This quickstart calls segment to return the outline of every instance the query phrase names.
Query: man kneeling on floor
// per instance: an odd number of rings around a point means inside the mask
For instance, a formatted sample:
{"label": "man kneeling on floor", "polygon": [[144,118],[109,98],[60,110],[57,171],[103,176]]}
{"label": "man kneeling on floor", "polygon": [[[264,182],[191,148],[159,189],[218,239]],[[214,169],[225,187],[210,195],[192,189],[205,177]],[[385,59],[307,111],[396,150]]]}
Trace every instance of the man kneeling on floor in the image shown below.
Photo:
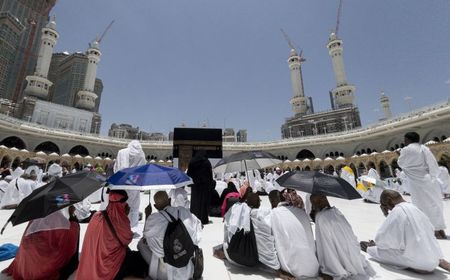
{"label": "man kneeling on floor", "polygon": [[443,259],[442,252],[434,235],[434,228],[427,216],[413,204],[406,202],[398,192],[391,190],[384,190],[380,198],[380,207],[383,213],[387,218],[381,226],[376,234],[375,241],[361,242],[361,249],[366,252],[376,260],[382,263],[388,264],[402,268],[406,268],[419,273],[428,273],[433,271],[438,265],[445,270],[450,271],[450,264]]}
{"label": "man kneeling on floor", "polygon": [[165,191],[158,191],[154,196],[154,206],[159,212],[149,215],[146,221],[144,231],[144,236],[138,244],[138,248],[142,255],[149,265],[149,275],[152,279],[165,280],[194,279],[198,277],[197,273],[198,267],[195,267],[195,256],[198,252],[198,245],[201,239],[202,225],[199,219],[195,216],[187,209],[183,207],[172,207],[170,199]]}

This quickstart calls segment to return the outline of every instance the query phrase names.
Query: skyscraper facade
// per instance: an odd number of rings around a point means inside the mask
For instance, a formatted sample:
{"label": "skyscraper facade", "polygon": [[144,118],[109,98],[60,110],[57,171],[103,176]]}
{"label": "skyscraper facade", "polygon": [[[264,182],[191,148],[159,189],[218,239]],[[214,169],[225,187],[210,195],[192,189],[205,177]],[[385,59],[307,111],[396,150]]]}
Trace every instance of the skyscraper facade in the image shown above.
{"label": "skyscraper facade", "polygon": [[[75,53],[71,54],[65,53],[57,53],[53,55],[49,73],[49,80],[55,83],[50,91],[50,101],[59,104],[74,107],[77,100],[77,93],[84,88],[84,84],[88,60],[87,56],[82,53]],[[95,108],[91,111],[98,112],[101,100],[101,94],[103,90],[103,82],[99,79],[95,79],[94,91],[98,97],[95,101]]]}
{"label": "skyscraper facade", "polygon": [[10,13],[6,11],[1,11],[0,14],[0,98],[5,98],[8,82],[8,81],[12,75],[12,69],[14,65],[15,61],[16,52],[18,48],[20,39],[21,32],[25,29],[25,26],[16,18]]}
{"label": "skyscraper facade", "polygon": [[[14,63],[8,67],[8,75],[0,75],[0,85],[3,84],[5,89],[2,93],[3,98],[11,99],[17,102],[22,96],[23,89],[26,85],[25,76],[33,74],[36,65],[41,38],[40,32],[47,22],[50,10],[55,4],[56,0],[0,0],[0,13],[6,13],[17,19],[20,25],[24,27],[22,31],[17,34],[19,34],[18,43],[14,52]],[[0,24],[0,33],[10,33],[7,25]]]}

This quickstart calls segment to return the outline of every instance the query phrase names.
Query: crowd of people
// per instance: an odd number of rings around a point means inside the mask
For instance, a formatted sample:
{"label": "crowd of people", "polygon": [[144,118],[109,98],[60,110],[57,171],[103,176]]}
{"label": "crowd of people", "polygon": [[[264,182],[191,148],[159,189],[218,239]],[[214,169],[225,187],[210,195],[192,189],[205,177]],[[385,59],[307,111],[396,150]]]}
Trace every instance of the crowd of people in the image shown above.
{"label": "crowd of people", "polygon": [[[139,212],[141,200],[139,191],[111,189],[101,195],[103,199],[98,211],[92,211],[91,200],[86,199],[70,207],[53,213],[44,218],[30,221],[24,233],[14,261],[3,272],[17,279],[66,279],[72,274],[77,279],[123,279],[127,277],[142,279],[200,279],[203,269],[203,253],[200,243],[204,229],[211,221],[210,217],[221,217],[224,226],[223,241],[213,248],[214,256],[240,267],[254,267],[269,271],[281,278],[290,280],[319,277],[323,279],[369,279],[377,274],[367,259],[420,273],[430,273],[438,267],[450,271],[450,265],[445,259],[437,241],[446,238],[442,195],[450,183],[427,147],[419,144],[420,138],[416,133],[407,133],[405,137],[406,147],[400,151],[399,164],[402,174],[393,185],[386,184],[375,190],[378,181],[382,181],[376,172],[370,170],[366,176],[376,180],[368,185],[356,177],[350,167],[343,167],[338,174],[361,193],[366,200],[380,204],[381,213],[387,217],[371,241],[358,241],[351,225],[340,210],[331,205],[327,197],[319,194],[307,194],[303,197],[297,191],[281,187],[275,180],[285,173],[278,167],[271,172],[255,170],[246,174],[235,173],[223,174],[219,180],[204,152],[198,152],[191,161],[187,173],[193,180],[191,187],[156,192],[153,197],[154,204],[146,206],[144,215]],[[37,171],[15,170],[4,177],[5,182],[0,181],[0,189],[4,191],[0,206],[5,209],[13,209],[24,197],[56,176],[63,176],[61,166],[56,161],[48,170],[47,175]],[[147,163],[139,141],[132,141],[127,148],[119,151],[113,172]],[[80,242],[80,222],[89,223],[81,245]],[[267,195],[271,208],[261,206],[261,195]],[[412,203],[406,202],[402,196],[405,192],[410,195]],[[138,226],[141,215],[145,222],[143,232]],[[137,240],[137,251],[129,247],[133,239]]]}

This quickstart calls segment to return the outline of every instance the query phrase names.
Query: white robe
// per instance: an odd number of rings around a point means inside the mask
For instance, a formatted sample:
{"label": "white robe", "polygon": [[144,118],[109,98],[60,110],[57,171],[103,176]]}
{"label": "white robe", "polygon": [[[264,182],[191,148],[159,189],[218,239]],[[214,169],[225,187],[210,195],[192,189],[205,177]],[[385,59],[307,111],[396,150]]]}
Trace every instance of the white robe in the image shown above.
{"label": "white robe", "polygon": [[376,274],[366,259],[360,252],[360,245],[350,225],[341,212],[334,207],[323,210],[316,214],[315,221],[315,228],[318,260],[319,260],[321,272],[329,275],[336,279],[367,279]]}
{"label": "white robe", "polygon": [[0,203],[3,197],[6,192],[7,188],[9,184],[8,182],[4,180],[0,180]]}
{"label": "white robe", "polygon": [[412,143],[401,150],[400,156],[398,159],[398,163],[407,177],[408,179],[412,203],[428,216],[436,231],[437,230],[442,230],[446,228],[443,212],[443,204],[441,190],[437,178],[439,175],[439,168],[436,160],[434,156],[426,146],[416,143]]}
{"label": "white robe", "polygon": [[[136,140],[134,140],[129,143],[127,148],[119,150],[114,167],[114,171],[115,173],[125,168],[135,167],[146,164],[145,155],[142,149],[140,142]],[[139,219],[140,195],[140,191],[136,190],[126,190],[128,197],[127,202],[130,208],[129,218],[131,227],[134,228],[138,225]]]}
{"label": "white robe", "polygon": [[18,167],[11,173],[12,179],[15,179],[20,177],[24,174],[24,170],[20,167]]}
{"label": "white robe", "polygon": [[183,207],[187,209],[190,209],[190,202],[188,198],[188,194],[186,190],[182,188],[178,188],[170,190],[169,195],[169,196],[171,199],[171,206],[176,207]]}
{"label": "white robe", "polygon": [[[2,199],[0,204],[0,208],[6,206],[18,204],[33,191],[32,187],[28,181],[22,178],[17,178],[15,179],[14,179],[9,183],[5,193]],[[17,187],[16,185],[17,182]]]}
{"label": "white robe", "polygon": [[377,232],[375,239],[376,246],[368,247],[367,253],[376,260],[382,263],[388,264],[402,268],[410,268],[427,271],[432,271],[439,265],[439,261],[442,257],[442,253],[438,243],[434,235],[434,228],[425,214],[412,204],[404,202],[395,206]]}
{"label": "white robe", "polygon": [[258,257],[260,262],[270,268],[276,270],[280,270],[280,263],[278,259],[277,252],[275,246],[275,239],[272,233],[271,220],[271,210],[269,209],[259,208],[261,209],[252,209],[250,213],[251,220],[253,225],[256,241],[258,253]]}
{"label": "white robe", "polygon": [[272,209],[272,213],[271,222],[273,234],[275,241],[275,247],[282,270],[288,272],[298,279],[306,277],[317,277],[319,270],[319,264],[316,257],[316,250],[312,231],[309,218],[304,210],[290,206],[279,206],[276,208]]}
{"label": "white robe", "polygon": [[217,192],[220,198],[220,195],[221,197],[223,191],[227,188],[227,182],[218,180],[216,180],[216,184],[215,189]]}
{"label": "white robe", "polygon": [[450,177],[448,169],[442,166],[439,166],[439,170],[438,181],[441,188],[442,195],[443,194],[450,194]]}
{"label": "white robe", "polygon": [[[165,280],[165,279],[174,280],[188,279],[192,277],[194,270],[193,262],[189,262],[187,266],[180,268],[173,267],[163,262],[164,253],[163,244],[165,232],[168,225],[168,219],[162,213],[158,212],[149,216],[145,224],[144,233],[144,237],[151,252],[149,268],[149,275],[152,279]],[[164,211],[167,211],[176,219],[180,218],[183,222],[195,246],[198,245],[201,239],[202,227],[201,223],[188,209],[181,207],[166,207]]]}
{"label": "white robe", "polygon": [[90,208],[91,210],[91,202],[89,201],[89,197],[78,203],[74,204],[75,210],[75,214],[78,220],[83,220],[87,218],[91,215]]}

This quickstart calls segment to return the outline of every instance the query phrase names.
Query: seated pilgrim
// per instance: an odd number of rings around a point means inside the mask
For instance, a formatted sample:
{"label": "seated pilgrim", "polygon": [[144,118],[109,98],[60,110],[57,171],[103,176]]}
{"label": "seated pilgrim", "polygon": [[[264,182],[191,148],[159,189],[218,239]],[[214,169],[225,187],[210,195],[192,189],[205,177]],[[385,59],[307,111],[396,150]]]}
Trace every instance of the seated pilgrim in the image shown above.
{"label": "seated pilgrim", "polygon": [[22,176],[14,179],[10,182],[4,194],[0,203],[0,209],[15,209],[19,203],[33,191],[32,185],[28,181],[28,174],[23,174]]}
{"label": "seated pilgrim", "polygon": [[[275,242],[275,246],[280,264],[282,270],[287,272],[299,279],[310,277],[318,277],[319,265],[316,255],[316,249],[310,221],[304,209],[292,205],[292,201],[286,200],[291,198],[289,195],[283,195],[279,192],[274,190],[270,192],[269,197],[272,207],[277,206],[272,209],[271,218],[271,226]],[[295,198],[297,204],[299,198]]]}
{"label": "seated pilgrim", "polygon": [[315,225],[315,233],[317,249],[317,254],[320,266],[320,271],[325,279],[368,279],[376,274],[366,259],[360,252],[360,246],[351,226],[341,212],[336,208],[330,206],[326,196],[316,195],[311,195],[310,199],[312,208],[311,216],[314,217]]}
{"label": "seated pilgrim", "polygon": [[132,240],[133,236],[128,218],[129,208],[127,201],[128,197],[126,192],[122,190],[110,190],[109,195],[109,202],[105,211],[99,211],[93,215],[87,228],[81,252],[79,267],[75,279],[83,280],[88,279],[92,280],[109,279],[122,279],[127,276],[144,277],[146,274],[147,266],[139,252],[129,250],[128,246]]}
{"label": "seated pilgrim", "polygon": [[375,237],[375,241],[361,242],[361,249],[365,251],[373,258],[379,262],[405,269],[407,268],[420,273],[432,272],[438,265],[450,272],[450,264],[443,259],[442,252],[434,235],[434,228],[427,216],[413,204],[406,202],[398,192],[391,190],[384,190],[381,196],[381,203],[380,207],[384,215],[387,217],[379,229]]}
{"label": "seated pilgrim", "polygon": [[[149,212],[150,208],[146,207],[146,214],[149,214],[146,221],[143,234],[144,236],[138,244],[138,249],[147,263],[148,274],[151,279],[165,280],[192,279],[194,272],[194,265],[192,257],[187,265],[179,268],[171,265],[165,262],[165,252],[169,249],[164,247],[165,239],[165,234],[169,224],[169,220],[176,220],[180,219],[188,233],[190,238],[195,246],[198,246],[201,239],[202,227],[202,222],[185,207],[175,207],[171,206],[171,200],[165,191],[158,191],[154,196],[154,206],[159,212],[151,214]],[[183,244],[179,244],[181,248]]]}
{"label": "seated pilgrim", "polygon": [[[76,269],[78,265],[78,246],[80,231],[79,225],[74,215],[74,208],[70,207],[68,212],[67,208],[53,213],[44,218],[32,220],[28,225],[23,235],[15,258],[8,268],[3,271],[14,279],[67,279]],[[70,218],[65,217],[70,215]]]}

